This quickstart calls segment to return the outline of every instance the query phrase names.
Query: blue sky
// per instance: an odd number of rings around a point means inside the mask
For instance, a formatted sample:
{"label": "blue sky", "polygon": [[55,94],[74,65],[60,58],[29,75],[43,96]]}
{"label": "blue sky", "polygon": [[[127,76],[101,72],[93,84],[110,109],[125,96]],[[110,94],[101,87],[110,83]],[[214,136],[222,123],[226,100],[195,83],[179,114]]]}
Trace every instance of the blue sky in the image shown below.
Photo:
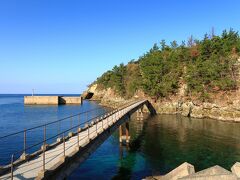
{"label": "blue sky", "polygon": [[210,32],[213,26],[217,34],[221,33],[223,29],[229,29],[231,26],[235,30],[240,30],[240,15],[239,11],[240,5],[240,0],[136,0],[0,0],[0,93],[31,93],[31,89],[35,88],[36,93],[80,93],[85,89],[87,85],[93,81],[104,72],[112,68],[115,64],[126,63],[132,59],[136,59],[150,48],[154,43],[164,39],[168,42],[174,40],[181,41],[186,39],[191,35],[197,38],[201,38],[206,32]]}

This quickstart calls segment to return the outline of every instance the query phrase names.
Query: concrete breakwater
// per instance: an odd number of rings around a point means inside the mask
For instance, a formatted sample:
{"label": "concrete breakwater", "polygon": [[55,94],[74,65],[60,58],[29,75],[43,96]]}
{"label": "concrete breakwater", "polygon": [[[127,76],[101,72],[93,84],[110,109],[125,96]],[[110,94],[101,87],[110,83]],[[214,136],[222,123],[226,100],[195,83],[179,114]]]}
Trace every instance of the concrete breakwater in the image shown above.
{"label": "concrete breakwater", "polygon": [[24,96],[24,104],[29,105],[51,105],[68,104],[82,104],[82,97],[80,96],[73,96],[75,97],[70,96],[66,97],[68,96]]}
{"label": "concrete breakwater", "polygon": [[161,176],[153,176],[145,178],[147,180],[179,180],[177,179],[186,180],[239,180],[240,178],[240,163],[238,162],[237,162],[232,166],[231,171],[229,171],[217,165],[201,171],[197,172],[195,172],[195,170],[194,166],[186,162],[174,169],[172,171],[165,175]]}

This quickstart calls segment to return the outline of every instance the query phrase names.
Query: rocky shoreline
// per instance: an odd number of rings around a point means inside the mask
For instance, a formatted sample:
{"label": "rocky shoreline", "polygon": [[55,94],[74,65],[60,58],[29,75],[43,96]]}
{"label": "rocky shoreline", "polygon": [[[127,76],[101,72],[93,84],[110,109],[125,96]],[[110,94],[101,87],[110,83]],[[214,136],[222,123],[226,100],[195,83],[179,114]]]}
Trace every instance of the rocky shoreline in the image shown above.
{"label": "rocky shoreline", "polygon": [[131,101],[134,99],[148,99],[151,103],[155,109],[158,114],[179,114],[185,116],[196,118],[209,118],[223,121],[236,122],[240,122],[240,101],[237,96],[231,102],[227,104],[221,103],[215,103],[203,102],[198,104],[192,101],[187,100],[183,100],[179,101],[178,99],[165,101],[155,101],[148,97],[140,93],[132,98],[127,100],[117,95],[111,88],[105,89],[100,89],[102,90],[97,89],[97,84],[91,86],[88,90],[83,93],[83,97],[90,91],[93,95],[91,99],[92,100],[100,101],[100,104],[108,107],[115,108]]}
{"label": "rocky shoreline", "polygon": [[[186,102],[182,103],[176,102],[167,102],[165,103],[160,103],[162,104],[156,103],[152,103],[153,106],[158,114],[179,114],[186,117],[201,118],[207,118],[224,121],[233,122],[240,122],[240,110],[239,110],[235,107],[222,107],[215,104],[208,103],[204,103],[201,105],[196,105],[192,102]],[[101,105],[109,107],[114,108],[118,107],[132,100],[131,98],[131,100],[115,101],[114,100],[110,101],[103,101],[97,100],[99,101]]]}
{"label": "rocky shoreline", "polygon": [[199,105],[193,103],[193,102],[189,101],[187,102],[173,102],[157,103],[153,103],[153,105],[158,113],[161,114],[182,114],[180,115],[196,118],[208,118],[220,120],[225,121],[240,122],[240,106],[238,106],[239,101],[238,101],[234,104],[227,106],[222,106],[212,103],[203,103]]}

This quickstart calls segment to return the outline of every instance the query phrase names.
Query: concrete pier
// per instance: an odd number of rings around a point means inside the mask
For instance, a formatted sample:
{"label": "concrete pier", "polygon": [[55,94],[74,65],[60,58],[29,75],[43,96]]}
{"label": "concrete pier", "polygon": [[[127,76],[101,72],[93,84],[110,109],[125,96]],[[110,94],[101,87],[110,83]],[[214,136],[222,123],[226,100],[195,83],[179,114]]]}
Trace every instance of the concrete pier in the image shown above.
{"label": "concrete pier", "polygon": [[[3,180],[12,179],[16,180],[29,179],[36,179],[40,180],[49,179],[66,179],[69,174],[93,152],[95,151],[97,147],[105,141],[119,126],[124,124],[128,119],[129,114],[132,114],[143,105],[149,102],[145,100],[141,100],[113,111],[109,113],[103,114],[99,117],[95,118],[100,118],[100,122],[96,119],[94,121],[88,118],[86,122],[87,123],[85,127],[74,132],[70,135],[65,137],[63,132],[62,140],[58,139],[53,144],[49,144],[47,148],[43,148],[32,154],[30,154],[28,160],[18,160],[14,161],[9,165],[2,167],[2,173],[0,170],[0,179]],[[43,141],[43,145],[45,145],[45,141]]]}
{"label": "concrete pier", "polygon": [[24,104],[29,105],[51,105],[68,104],[82,104],[82,97],[80,96],[74,96],[76,97],[68,96],[69,97],[65,96],[24,96]]}

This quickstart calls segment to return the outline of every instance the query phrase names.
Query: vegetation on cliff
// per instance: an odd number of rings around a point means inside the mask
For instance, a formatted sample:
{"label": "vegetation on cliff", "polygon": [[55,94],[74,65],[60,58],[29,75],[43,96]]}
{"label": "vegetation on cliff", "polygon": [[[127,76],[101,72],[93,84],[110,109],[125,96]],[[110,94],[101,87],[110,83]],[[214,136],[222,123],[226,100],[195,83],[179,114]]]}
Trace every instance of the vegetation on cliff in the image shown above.
{"label": "vegetation on cliff", "polygon": [[187,92],[186,96],[193,97],[191,96],[198,97],[204,100],[208,98],[208,94],[220,91],[236,90],[237,86],[237,71],[236,64],[240,51],[240,40],[239,33],[232,30],[226,31],[226,30],[219,36],[206,34],[202,40],[197,40],[190,37],[187,43],[183,42],[179,46],[175,40],[168,45],[167,45],[164,40],[159,43],[161,44],[156,44],[145,54],[135,61],[130,61],[127,65],[121,64],[119,66],[115,66],[112,70],[105,73],[95,81],[103,88],[112,87],[119,95],[129,97],[133,96],[137,89],[141,89],[148,95],[154,98],[168,97],[170,95],[176,94],[179,88],[180,83],[183,82],[187,85]]}

